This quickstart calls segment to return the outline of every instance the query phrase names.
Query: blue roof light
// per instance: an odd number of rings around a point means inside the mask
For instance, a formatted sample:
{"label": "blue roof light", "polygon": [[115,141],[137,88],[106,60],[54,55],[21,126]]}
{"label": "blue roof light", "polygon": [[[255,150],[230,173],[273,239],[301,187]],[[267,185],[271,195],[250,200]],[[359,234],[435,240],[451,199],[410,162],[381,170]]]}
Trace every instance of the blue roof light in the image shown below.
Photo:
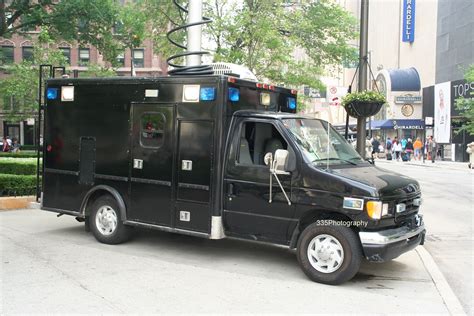
{"label": "blue roof light", "polygon": [[58,88],[48,88],[46,94],[48,100],[53,100],[57,99],[58,95]]}
{"label": "blue roof light", "polygon": [[229,87],[228,92],[228,97],[231,102],[238,102],[240,98],[240,90],[237,88]]}
{"label": "blue roof light", "polygon": [[200,92],[200,100],[203,101],[211,101],[215,100],[216,90],[216,88],[214,87],[201,87]]}
{"label": "blue roof light", "polygon": [[288,100],[288,108],[292,110],[296,109],[296,99],[291,97],[289,97]]}

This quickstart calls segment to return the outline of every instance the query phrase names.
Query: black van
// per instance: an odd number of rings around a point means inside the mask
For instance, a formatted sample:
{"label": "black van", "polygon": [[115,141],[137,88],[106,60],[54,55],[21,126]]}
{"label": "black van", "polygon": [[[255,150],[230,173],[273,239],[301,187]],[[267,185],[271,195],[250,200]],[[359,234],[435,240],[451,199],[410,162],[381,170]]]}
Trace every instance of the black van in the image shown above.
{"label": "black van", "polygon": [[421,199],[419,184],[413,179],[381,169],[367,162],[325,121],[296,115],[296,91],[222,75],[196,77],[53,79],[47,81],[46,92],[44,151],[41,206],[43,210],[72,215],[86,224],[100,242],[114,244],[126,241],[133,227],[143,227],[213,239],[231,237],[281,244],[296,250],[298,260],[304,272],[314,281],[330,284],[339,284],[350,279],[357,273],[362,259],[380,262],[390,260],[424,242],[425,230],[419,210]]}

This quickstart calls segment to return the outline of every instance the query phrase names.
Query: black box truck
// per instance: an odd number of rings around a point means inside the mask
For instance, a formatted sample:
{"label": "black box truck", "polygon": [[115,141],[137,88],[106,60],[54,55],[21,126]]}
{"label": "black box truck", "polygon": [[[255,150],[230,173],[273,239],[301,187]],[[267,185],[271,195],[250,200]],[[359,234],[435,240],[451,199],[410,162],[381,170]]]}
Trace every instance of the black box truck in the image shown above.
{"label": "black box truck", "polygon": [[214,239],[229,237],[273,243],[295,249],[300,266],[311,280],[328,284],[339,284],[350,279],[356,274],[363,259],[380,262],[390,260],[424,242],[425,229],[419,210],[421,199],[419,184],[413,179],[381,169],[364,160],[327,122],[296,114],[296,91],[223,75],[146,78],[62,78],[48,80],[46,85],[41,209],[74,216],[85,224],[100,242],[114,244],[126,241],[135,226]]}

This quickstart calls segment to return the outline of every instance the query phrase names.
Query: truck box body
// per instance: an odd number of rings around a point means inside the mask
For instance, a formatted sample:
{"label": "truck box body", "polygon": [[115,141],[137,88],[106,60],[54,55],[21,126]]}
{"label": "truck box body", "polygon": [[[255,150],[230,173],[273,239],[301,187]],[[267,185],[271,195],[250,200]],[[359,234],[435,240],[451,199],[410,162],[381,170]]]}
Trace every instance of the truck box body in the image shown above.
{"label": "truck box body", "polygon": [[[288,98],[296,98],[289,89],[266,87],[258,88],[254,82],[240,80],[223,76],[209,76],[196,78],[167,77],[155,78],[51,79],[47,84],[48,91],[56,92],[56,99],[48,97],[45,118],[45,137],[44,182],[42,204],[43,209],[78,215],[83,214],[87,195],[93,187],[102,186],[114,188],[122,198],[127,212],[127,220],[210,234],[211,216],[221,216],[222,204],[222,178],[225,144],[231,118],[234,112],[247,109],[293,112],[297,110],[288,108]],[[202,88],[215,88],[213,101],[184,102],[183,86],[198,85]],[[64,101],[61,92],[63,86],[73,87],[73,101]],[[267,107],[260,104],[260,90],[270,95],[271,101]],[[229,101],[229,88],[239,89],[239,101]],[[192,219],[179,220],[180,211],[190,212]],[[151,130],[147,132],[147,124],[152,124]],[[193,166],[182,166],[186,161]]]}

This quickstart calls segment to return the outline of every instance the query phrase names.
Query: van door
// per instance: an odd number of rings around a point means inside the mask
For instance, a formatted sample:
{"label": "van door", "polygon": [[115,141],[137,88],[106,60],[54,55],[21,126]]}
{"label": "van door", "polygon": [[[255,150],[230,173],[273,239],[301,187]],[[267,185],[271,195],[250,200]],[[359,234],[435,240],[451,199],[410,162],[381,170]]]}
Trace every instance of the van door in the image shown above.
{"label": "van door", "polygon": [[130,204],[128,215],[128,219],[138,221],[168,226],[172,225],[172,179],[174,144],[174,108],[173,104],[132,104],[131,161]]}
{"label": "van door", "polygon": [[211,176],[213,168],[213,160],[214,122],[205,120],[178,120],[178,157],[176,181],[176,192],[175,227],[182,229],[208,233],[210,232],[210,221],[211,217],[210,200],[212,195]]}
{"label": "van door", "polygon": [[[281,190],[274,179],[272,191],[274,200],[269,204],[269,180],[270,176],[269,167],[264,164],[264,157],[267,152],[274,154],[277,149],[286,149],[290,151],[290,160],[294,153],[272,120],[263,120],[247,119],[240,122],[234,130],[232,143],[227,160],[227,166],[224,182],[226,193],[224,203],[224,221],[226,228],[226,234],[242,236],[248,238],[278,242],[286,242],[289,224],[294,221],[294,207],[289,205]],[[294,174],[278,176],[291,201],[291,185]]]}

